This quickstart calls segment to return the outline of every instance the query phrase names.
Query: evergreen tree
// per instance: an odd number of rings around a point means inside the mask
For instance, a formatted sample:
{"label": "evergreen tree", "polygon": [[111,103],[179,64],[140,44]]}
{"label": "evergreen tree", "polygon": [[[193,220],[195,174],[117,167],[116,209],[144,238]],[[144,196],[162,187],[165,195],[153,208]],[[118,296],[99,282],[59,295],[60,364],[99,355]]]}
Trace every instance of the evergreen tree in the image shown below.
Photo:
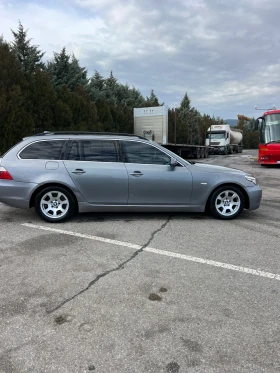
{"label": "evergreen tree", "polygon": [[112,72],[111,70],[109,78],[106,79],[104,83],[105,86],[104,87],[105,98],[108,100],[112,102],[117,102],[116,92],[118,85],[117,79],[114,77]]}
{"label": "evergreen tree", "polygon": [[64,47],[60,53],[54,53],[54,58],[52,61],[48,61],[47,66],[47,70],[50,75],[52,83],[56,90],[59,90],[63,85],[67,85],[71,91],[74,91],[79,84],[84,87],[88,84],[87,74],[87,70],[79,65],[78,61],[73,54],[72,57],[66,53],[66,48]]}
{"label": "evergreen tree", "polygon": [[178,109],[176,108],[171,108],[173,109],[168,109],[168,142],[173,143],[177,143],[177,127],[178,113]]}
{"label": "evergreen tree", "polygon": [[73,121],[72,102],[72,98],[71,93],[67,86],[63,85],[59,91],[57,95],[58,99],[55,104],[54,115],[55,119],[54,124],[56,130],[63,131],[71,130],[73,127]]}
{"label": "evergreen tree", "polygon": [[35,72],[36,68],[43,68],[44,66],[42,59],[44,52],[38,49],[39,46],[31,45],[31,39],[27,39],[27,31],[29,31],[24,29],[20,21],[19,23],[18,29],[16,33],[16,31],[11,30],[14,36],[14,40],[11,45],[12,50],[15,54],[19,62],[20,62],[21,68],[24,72],[33,73]]}
{"label": "evergreen tree", "polygon": [[92,78],[91,78],[87,89],[91,98],[92,101],[96,102],[98,99],[105,98],[105,90],[104,92],[105,84],[105,80],[100,73],[95,70],[95,72]]}
{"label": "evergreen tree", "polygon": [[107,132],[113,131],[115,125],[111,112],[109,104],[103,99],[99,99],[96,103],[97,112],[99,125],[102,131],[109,131]]}
{"label": "evergreen tree", "polygon": [[116,78],[113,76],[113,72],[111,70],[109,78],[108,77],[105,81],[105,88],[113,92],[115,89],[118,83]]}
{"label": "evergreen tree", "polygon": [[130,97],[128,100],[127,105],[132,109],[135,107],[145,107],[145,100],[143,96],[142,95],[139,90],[134,87],[131,89],[130,90]]}
{"label": "evergreen tree", "polygon": [[95,104],[91,101],[89,95],[83,90],[82,86],[78,86],[72,94],[72,102],[71,107],[73,115],[72,118],[72,129],[76,131],[78,130],[83,131],[99,131],[100,127],[97,120],[97,110]]}
{"label": "evergreen tree", "polygon": [[180,106],[178,110],[177,139],[178,144],[179,143],[186,143],[195,144],[196,141],[198,141],[197,136],[197,132],[195,126],[195,115],[194,111],[191,107],[191,102],[186,92],[181,102]]}
{"label": "evergreen tree", "polygon": [[26,75],[22,72],[21,67],[10,47],[7,43],[2,43],[0,46],[0,153],[3,153],[10,148],[23,137],[29,135],[33,132],[33,120],[31,112],[31,105],[29,85]]}
{"label": "evergreen tree", "polygon": [[155,94],[153,89],[152,89],[149,97],[147,97],[146,102],[147,107],[149,107],[160,106],[157,96]]}
{"label": "evergreen tree", "polygon": [[34,74],[30,78],[30,92],[32,105],[32,109],[35,131],[36,133],[45,131],[46,130],[55,130],[54,117],[54,112],[57,99],[56,91],[51,83],[48,73],[39,69],[37,69]]}
{"label": "evergreen tree", "polygon": [[86,68],[82,67],[80,67],[79,62],[73,54],[69,69],[69,77],[68,86],[71,91],[73,91],[79,86],[85,87],[88,83],[87,72]]}

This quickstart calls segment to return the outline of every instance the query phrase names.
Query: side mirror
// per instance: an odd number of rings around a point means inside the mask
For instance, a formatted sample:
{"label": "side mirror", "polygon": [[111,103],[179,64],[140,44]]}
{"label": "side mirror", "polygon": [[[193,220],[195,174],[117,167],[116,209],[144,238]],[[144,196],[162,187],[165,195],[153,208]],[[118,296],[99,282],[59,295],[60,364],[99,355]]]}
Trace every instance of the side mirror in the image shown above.
{"label": "side mirror", "polygon": [[176,167],[178,164],[177,160],[172,157],[171,156],[170,166],[172,167]]}
{"label": "side mirror", "polygon": [[254,129],[256,132],[259,128],[259,119],[257,119],[254,124]]}

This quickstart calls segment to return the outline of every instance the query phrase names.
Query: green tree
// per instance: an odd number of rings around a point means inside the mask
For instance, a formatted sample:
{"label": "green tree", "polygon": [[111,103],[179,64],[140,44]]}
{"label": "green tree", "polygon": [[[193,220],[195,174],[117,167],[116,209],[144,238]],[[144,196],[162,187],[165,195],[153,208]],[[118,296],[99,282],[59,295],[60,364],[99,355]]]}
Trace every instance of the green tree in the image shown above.
{"label": "green tree", "polygon": [[68,87],[69,87],[71,91],[73,91],[79,86],[86,87],[88,83],[87,73],[87,69],[85,67],[81,67],[78,60],[77,59],[73,53],[69,69],[69,78]]}
{"label": "green tree", "polygon": [[21,69],[21,67],[10,47],[7,43],[2,43],[0,46],[0,153],[3,153],[10,148],[23,137],[31,134],[33,131],[34,124],[32,116],[29,83]]}
{"label": "green tree", "polygon": [[47,130],[51,130],[55,129],[54,120],[55,120],[54,113],[55,108],[57,99],[57,95],[55,90],[50,80],[48,73],[38,68],[30,77],[30,94],[32,105],[32,114],[34,122],[34,129],[36,133],[41,132]]}
{"label": "green tree", "polygon": [[55,104],[54,115],[55,120],[54,121],[54,126],[56,130],[63,131],[71,130],[73,127],[73,121],[72,102],[72,98],[71,93],[69,89],[66,85],[63,85],[59,91],[57,95],[57,100]]}
{"label": "green tree", "polygon": [[42,61],[42,57],[44,56],[44,52],[43,52],[37,48],[39,47],[35,45],[31,45],[31,39],[27,39],[27,31],[29,31],[24,29],[20,21],[19,22],[18,30],[16,31],[11,30],[14,36],[14,40],[11,44],[11,49],[15,54],[20,64],[23,71],[29,73],[34,73],[37,67],[44,68],[44,65]]}
{"label": "green tree", "polygon": [[98,125],[97,111],[96,106],[90,99],[89,95],[85,92],[82,86],[78,86],[72,94],[72,102],[71,106],[73,115],[72,118],[72,129],[78,131],[76,130],[85,131],[100,131],[100,125]]}
{"label": "green tree", "polygon": [[173,109],[168,109],[168,142],[173,143],[173,144],[177,143],[177,130],[178,112],[178,108],[171,108]]}
{"label": "green tree", "polygon": [[99,126],[102,131],[107,131],[109,132],[114,131],[115,123],[112,116],[109,104],[103,99],[99,99],[96,103],[96,104],[98,119]]}
{"label": "green tree", "polygon": [[200,133],[201,143],[203,143],[204,145],[205,141],[207,132],[210,127],[215,124],[214,120],[210,115],[206,114],[204,114],[200,119],[200,124],[199,129]]}
{"label": "green tree", "polygon": [[88,90],[91,100],[95,102],[100,99],[102,98],[103,100],[105,97],[105,90],[104,92],[105,84],[105,80],[101,74],[95,70],[95,72],[91,79],[90,79],[87,90]]}
{"label": "green tree", "polygon": [[75,57],[74,55],[71,56],[66,53],[66,48],[64,47],[60,53],[54,53],[54,59],[47,62],[47,70],[51,77],[51,81],[57,92],[63,85],[67,85],[70,90],[73,91],[80,85],[84,87],[88,84],[87,74],[87,70],[79,65],[79,61]]}
{"label": "green tree", "polygon": [[153,89],[152,89],[149,97],[146,98],[145,106],[150,107],[159,106],[163,105],[161,103],[160,105],[157,97],[155,94]]}
{"label": "green tree", "polygon": [[196,109],[191,107],[191,102],[186,92],[181,102],[180,106],[178,110],[178,121],[177,142],[180,143],[199,144],[199,135],[198,122],[199,114]]}
{"label": "green tree", "polygon": [[117,101],[116,93],[118,85],[117,79],[114,77],[112,72],[111,70],[109,78],[105,79],[104,84],[104,90],[105,98],[108,102],[109,101],[116,103]]}

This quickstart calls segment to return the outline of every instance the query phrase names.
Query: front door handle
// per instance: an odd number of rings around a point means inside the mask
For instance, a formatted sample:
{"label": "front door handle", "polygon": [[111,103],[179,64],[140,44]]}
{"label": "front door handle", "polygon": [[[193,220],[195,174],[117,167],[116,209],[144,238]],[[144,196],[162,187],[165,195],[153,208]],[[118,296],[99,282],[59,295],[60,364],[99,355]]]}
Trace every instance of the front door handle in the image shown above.
{"label": "front door handle", "polygon": [[87,173],[82,169],[77,169],[74,171],[72,171],[72,173],[77,174],[82,174]]}
{"label": "front door handle", "polygon": [[140,172],[142,171],[135,171],[129,174],[132,176],[139,177],[143,175],[144,174]]}

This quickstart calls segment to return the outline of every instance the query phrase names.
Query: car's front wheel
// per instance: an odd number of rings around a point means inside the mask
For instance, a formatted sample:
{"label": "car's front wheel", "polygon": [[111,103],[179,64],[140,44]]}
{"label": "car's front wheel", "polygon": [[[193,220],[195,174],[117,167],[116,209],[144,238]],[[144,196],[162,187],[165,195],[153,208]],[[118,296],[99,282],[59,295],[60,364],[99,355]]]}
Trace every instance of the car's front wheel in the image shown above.
{"label": "car's front wheel", "polygon": [[48,187],[40,191],[35,198],[35,202],[34,206],[37,213],[42,219],[48,222],[60,222],[64,221],[74,215],[75,211],[75,201],[71,193],[66,189],[62,187],[52,186],[54,187]]}
{"label": "car's front wheel", "polygon": [[238,188],[233,186],[222,186],[215,191],[212,195],[210,199],[210,210],[213,216],[219,219],[228,220],[232,219],[238,216],[243,211],[245,203],[244,195],[242,191]]}

